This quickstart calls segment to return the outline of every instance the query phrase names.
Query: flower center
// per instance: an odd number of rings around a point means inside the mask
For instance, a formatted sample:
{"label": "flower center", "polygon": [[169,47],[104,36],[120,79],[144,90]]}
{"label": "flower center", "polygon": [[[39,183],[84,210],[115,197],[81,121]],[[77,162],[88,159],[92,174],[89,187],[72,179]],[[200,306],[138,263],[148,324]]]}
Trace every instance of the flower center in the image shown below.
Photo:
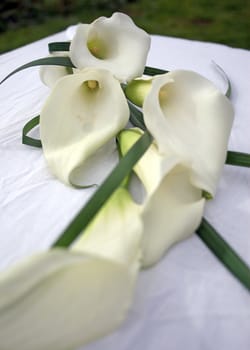
{"label": "flower center", "polygon": [[83,82],[82,86],[84,93],[88,95],[90,98],[90,96],[94,96],[98,91],[100,87],[100,85],[98,81],[96,80],[87,80]]}
{"label": "flower center", "polygon": [[167,88],[168,87],[164,86],[160,89],[159,93],[159,97],[160,105],[164,104],[164,103],[168,96],[167,89]]}
{"label": "flower center", "polygon": [[107,56],[107,48],[104,42],[99,38],[94,38],[90,40],[89,41],[88,39],[87,46],[92,55],[99,59],[105,59]]}
{"label": "flower center", "polygon": [[99,85],[98,81],[94,80],[89,80],[86,82],[89,89],[93,90],[99,87]]}

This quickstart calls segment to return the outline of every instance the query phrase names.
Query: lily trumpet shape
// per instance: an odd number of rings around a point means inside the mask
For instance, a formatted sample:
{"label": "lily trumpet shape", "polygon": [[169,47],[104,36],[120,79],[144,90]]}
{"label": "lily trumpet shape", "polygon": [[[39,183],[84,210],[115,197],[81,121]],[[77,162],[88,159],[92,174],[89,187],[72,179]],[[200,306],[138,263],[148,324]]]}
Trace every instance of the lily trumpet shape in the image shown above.
{"label": "lily trumpet shape", "polygon": [[142,226],[138,214],[138,209],[125,189],[117,190],[93,220],[82,237],[70,248],[66,250],[57,248],[31,257],[0,275],[0,329],[1,349],[10,350],[54,350],[75,349],[112,331],[123,321],[132,302],[134,289],[139,266]]}
{"label": "lily trumpet shape", "polygon": [[[173,154],[169,153],[168,157],[161,155],[158,150],[156,144],[153,143],[136,165],[134,171],[142,182],[146,190],[146,197],[141,206],[141,217],[143,224],[142,253],[142,266],[148,267],[158,262],[172,245],[192,235],[200,223],[204,209],[205,200],[202,196],[202,190],[196,187],[192,182],[192,169],[182,162],[181,158]],[[143,133],[141,130],[136,128],[122,131],[119,135],[119,143],[122,155],[126,153]]]}
{"label": "lily trumpet shape", "polygon": [[60,79],[53,88],[40,114],[40,131],[44,154],[51,172],[64,183],[79,186],[84,186],[99,182],[109,173],[110,169],[104,166],[106,162],[108,165],[110,159],[116,161],[116,148],[114,136],[127,124],[129,117],[129,110],[127,102],[119,82],[113,76],[110,72],[102,69],[94,69],[88,68],[76,74],[70,75]]}
{"label": "lily trumpet shape", "polygon": [[144,120],[147,127],[155,139],[160,153],[164,156],[170,152],[181,157],[186,164],[190,164],[192,170],[191,174],[192,182],[197,188],[201,188],[212,196],[214,196],[216,189],[224,164],[226,157],[228,141],[233,121],[233,110],[232,105],[228,99],[208,80],[195,72],[182,70],[178,70],[157,76],[152,79],[152,86],[144,101],[143,106]]}
{"label": "lily trumpet shape", "polygon": [[90,24],[79,24],[70,46],[70,57],[75,66],[80,69],[91,66],[106,69],[112,72],[113,75],[122,82],[130,81],[134,78],[142,75],[150,46],[150,36],[144,31],[135,25],[130,17],[122,13],[114,13],[110,18],[100,17]]}

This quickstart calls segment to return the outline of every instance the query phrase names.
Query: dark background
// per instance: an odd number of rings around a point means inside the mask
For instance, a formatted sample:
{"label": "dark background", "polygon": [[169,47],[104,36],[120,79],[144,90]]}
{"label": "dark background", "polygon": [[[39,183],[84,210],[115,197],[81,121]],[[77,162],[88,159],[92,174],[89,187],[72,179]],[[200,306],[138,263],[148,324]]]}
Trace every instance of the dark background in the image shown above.
{"label": "dark background", "polygon": [[80,22],[89,23],[101,15],[109,16],[115,11],[121,11],[131,16],[136,23],[150,33],[181,37],[198,40],[222,43],[230,46],[250,49],[250,0],[189,0],[183,1],[171,0],[76,0],[2,0],[0,4],[0,51],[4,52],[65,29],[68,25]]}

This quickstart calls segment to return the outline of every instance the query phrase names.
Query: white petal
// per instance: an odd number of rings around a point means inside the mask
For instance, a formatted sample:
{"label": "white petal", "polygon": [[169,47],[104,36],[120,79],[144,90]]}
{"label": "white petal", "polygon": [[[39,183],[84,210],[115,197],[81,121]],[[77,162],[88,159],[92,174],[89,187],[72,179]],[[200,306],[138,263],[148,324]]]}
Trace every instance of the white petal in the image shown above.
{"label": "white petal", "polygon": [[142,241],[143,259],[142,263],[144,267],[157,263],[158,261],[172,245],[192,235],[200,223],[204,208],[205,200],[202,196],[201,190],[191,185],[189,170],[181,165],[178,165],[164,177],[162,181],[156,190],[152,195],[148,197],[142,215],[144,226],[143,240]]}
{"label": "white petal", "polygon": [[70,56],[72,61],[76,67],[81,69],[87,67],[98,67],[110,70],[120,81],[128,81],[143,74],[145,64],[150,45],[150,36],[144,31],[135,25],[129,16],[121,13],[114,13],[111,18],[101,17],[89,25],[85,24],[79,24],[76,33],[71,43],[70,50]]}
{"label": "white petal", "polygon": [[40,75],[40,78],[43,83],[50,88],[52,88],[59,79],[69,74],[73,74],[73,70],[69,67],[57,66],[41,66],[39,71]]}
{"label": "white petal", "polygon": [[73,246],[74,250],[82,251],[116,261],[128,265],[134,264],[135,261],[138,265],[138,260],[141,256],[141,247],[142,225],[140,217],[140,207],[136,204],[135,204],[127,190],[124,188],[119,188],[104,205],[95,218],[91,222],[85,231],[76,242]]}
{"label": "white petal", "polygon": [[69,26],[66,30],[66,37],[70,40],[72,40],[76,32],[77,25],[73,25]]}
{"label": "white petal", "polygon": [[161,153],[169,152],[169,150],[181,156],[187,164],[191,162],[193,171],[192,180],[193,184],[205,190],[213,195],[225,161],[227,149],[227,145],[233,119],[233,111],[232,106],[228,99],[208,80],[196,73],[188,71],[174,71],[153,79],[152,88],[150,92],[145,99],[143,109],[145,122],[148,128],[154,137]]}
{"label": "white petal", "polygon": [[51,250],[51,251],[29,259],[25,262],[1,276],[0,281],[0,329],[1,349],[12,350],[16,349],[35,350],[53,350],[74,349],[92,340],[105,335],[119,325],[124,318],[131,302],[134,285],[134,271],[131,272],[127,266],[98,257],[60,250]]}
{"label": "white petal", "polygon": [[[67,75],[72,74],[78,71],[77,69],[69,67],[66,67],[53,65],[45,66],[40,66],[39,72],[40,78],[43,83],[50,88],[52,88],[59,79]],[[56,52],[52,53],[49,57],[68,57],[68,53],[61,51],[60,52]]]}
{"label": "white petal", "polygon": [[[63,78],[59,80],[52,91],[41,112],[40,124],[41,138],[45,157],[52,172],[62,181],[68,184],[73,183],[77,185],[90,185],[86,182],[89,178],[89,167],[93,168],[96,163],[96,159],[107,153],[112,156],[114,145],[112,139],[127,123],[129,116],[129,109],[124,95],[119,83],[107,70],[86,69],[78,73]],[[95,169],[92,172],[92,184],[98,182],[100,179],[95,177]],[[79,173],[82,178],[82,183],[76,183],[79,179]],[[84,167],[87,161],[88,168]],[[100,174],[97,170],[96,175]],[[94,82],[95,86],[91,86]]]}

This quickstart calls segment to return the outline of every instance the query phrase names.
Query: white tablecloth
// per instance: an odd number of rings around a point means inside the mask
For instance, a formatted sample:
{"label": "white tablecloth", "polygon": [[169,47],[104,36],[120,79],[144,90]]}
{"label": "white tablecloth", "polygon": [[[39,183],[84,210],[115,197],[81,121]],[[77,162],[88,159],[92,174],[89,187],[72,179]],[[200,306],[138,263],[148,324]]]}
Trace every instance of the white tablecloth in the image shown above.
{"label": "white tablecloth", "polygon": [[[228,349],[250,350],[250,295],[241,285],[217,260],[195,234],[193,237],[173,247],[158,265],[140,273],[132,309],[123,325],[112,334],[94,343],[84,346],[85,350],[135,350]],[[49,90],[40,83],[36,67],[14,75],[1,86],[0,131],[0,270],[31,254],[47,248],[61,232],[94,191],[93,189],[77,190],[65,186],[51,176],[48,171],[41,150],[26,146],[21,144],[21,131],[24,123],[39,112]],[[151,49],[148,59],[148,65],[170,70],[182,68],[195,70],[214,81],[222,90],[226,85],[211,63],[212,59],[225,70],[231,79],[233,92],[232,99],[235,109],[235,120],[229,146],[231,150],[250,152],[250,78],[250,52],[219,45],[158,36],[153,36]],[[209,220],[245,260],[250,264],[250,170],[229,166],[225,166],[216,198],[207,204],[205,215]],[[47,56],[47,42],[67,40],[63,32],[0,56],[0,79],[16,67],[33,59]]]}

